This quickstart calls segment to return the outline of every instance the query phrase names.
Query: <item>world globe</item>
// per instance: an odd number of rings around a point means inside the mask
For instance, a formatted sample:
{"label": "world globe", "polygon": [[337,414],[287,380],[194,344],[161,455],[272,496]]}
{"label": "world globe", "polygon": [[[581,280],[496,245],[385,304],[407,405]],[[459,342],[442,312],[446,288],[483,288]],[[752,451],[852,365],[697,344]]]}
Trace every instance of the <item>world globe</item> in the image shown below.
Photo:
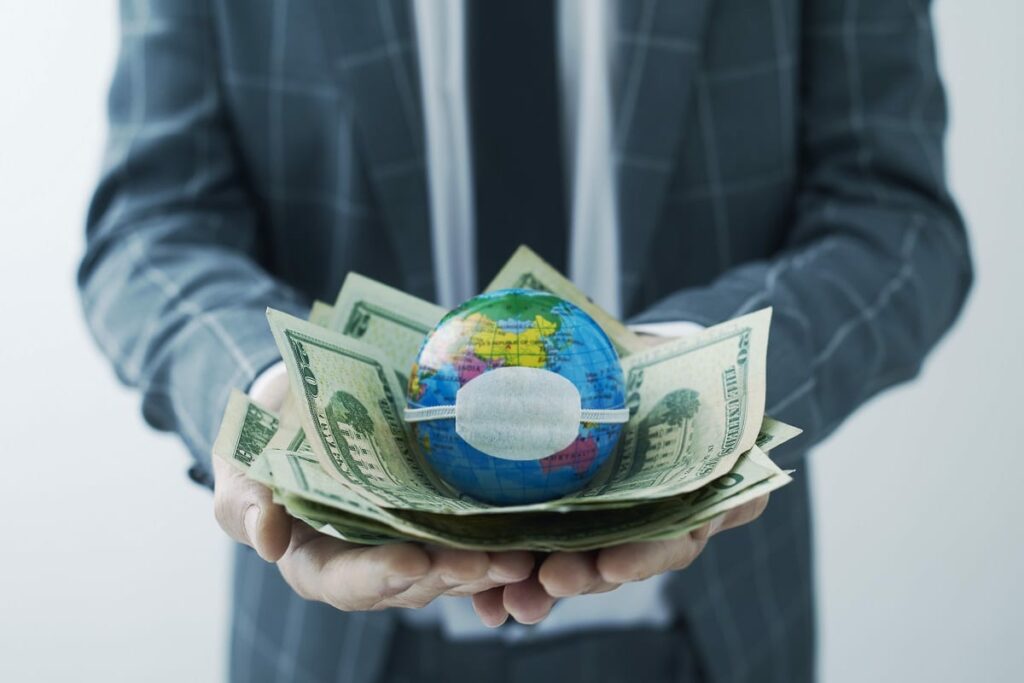
{"label": "world globe", "polygon": [[[548,293],[524,289],[506,289],[473,297],[446,315],[426,337],[409,377],[408,407],[416,409],[455,405],[458,390],[484,373],[507,367],[536,368],[558,374],[578,389],[581,409],[612,410],[625,408],[624,378],[616,352],[603,330],[577,306]],[[525,504],[558,498],[582,489],[614,452],[622,424],[579,422],[577,436],[567,447],[538,459],[519,460],[493,456],[469,444],[456,430],[455,418],[414,422],[412,426],[420,451],[436,473],[456,490],[478,500],[496,505]]]}

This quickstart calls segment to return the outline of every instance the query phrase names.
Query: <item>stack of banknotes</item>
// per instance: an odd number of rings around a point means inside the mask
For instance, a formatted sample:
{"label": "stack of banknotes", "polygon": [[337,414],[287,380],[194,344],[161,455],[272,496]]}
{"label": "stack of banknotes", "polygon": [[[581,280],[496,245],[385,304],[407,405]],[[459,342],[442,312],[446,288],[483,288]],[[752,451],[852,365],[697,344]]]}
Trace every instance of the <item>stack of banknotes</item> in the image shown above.
{"label": "stack of banknotes", "polygon": [[[306,321],[272,310],[267,315],[288,371],[291,391],[279,414],[268,410],[238,391],[231,396],[213,452],[268,488],[291,515],[324,533],[355,543],[376,544],[410,540],[470,549],[586,550],[634,541],[667,539],[685,534],[721,514],[791,482],[790,476],[768,459],[766,452],[799,434],[801,430],[764,416],[765,372],[770,310],[759,311],[688,336],[652,344],[591,302],[571,282],[526,247],[521,247],[486,290],[520,287],[548,291],[582,308],[605,330],[620,355],[631,416],[620,437],[617,450],[582,492],[551,501],[517,506],[491,506],[458,493],[438,477],[424,460],[402,418],[408,375],[424,337],[446,313],[445,309],[354,273],[348,276],[333,306],[317,301]],[[365,410],[341,415],[325,411],[326,398],[339,390],[356,397]],[[336,438],[345,432],[359,438]]]}

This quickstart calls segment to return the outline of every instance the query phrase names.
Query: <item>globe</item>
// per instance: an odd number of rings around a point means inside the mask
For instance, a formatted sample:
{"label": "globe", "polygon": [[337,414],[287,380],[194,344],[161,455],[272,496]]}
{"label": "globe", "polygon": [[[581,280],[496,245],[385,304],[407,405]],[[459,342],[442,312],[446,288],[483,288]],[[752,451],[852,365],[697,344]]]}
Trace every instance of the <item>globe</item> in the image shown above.
{"label": "globe", "polygon": [[[474,378],[498,368],[519,366],[544,369],[562,376],[578,389],[582,409],[621,409],[626,405],[623,373],[611,342],[594,320],[576,306],[552,294],[524,289],[506,289],[473,297],[446,315],[426,337],[410,374],[407,403],[411,409],[454,405],[459,389]],[[582,489],[611,455],[623,425],[580,422],[577,438],[568,446],[548,456],[532,460],[515,460],[492,456],[473,447],[456,433],[455,418],[415,422],[412,426],[420,451],[439,476],[460,492],[484,502],[501,505],[525,504],[558,498]]]}

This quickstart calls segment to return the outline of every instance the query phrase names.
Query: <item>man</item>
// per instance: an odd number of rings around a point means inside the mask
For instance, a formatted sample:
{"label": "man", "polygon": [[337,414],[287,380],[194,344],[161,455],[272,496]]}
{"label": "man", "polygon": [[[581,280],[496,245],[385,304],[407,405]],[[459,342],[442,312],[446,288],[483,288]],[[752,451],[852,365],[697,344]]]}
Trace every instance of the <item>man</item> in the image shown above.
{"label": "man", "polygon": [[[263,491],[209,460],[210,445],[230,388],[241,387],[266,404],[280,401],[284,385],[264,314],[267,305],[303,316],[312,297],[330,298],[351,269],[451,306],[486,282],[519,241],[528,242],[608,308],[649,332],[675,335],[681,322],[706,326],[767,305],[774,307],[768,370],[768,411],[806,430],[795,446],[772,453],[783,466],[803,468],[803,455],[871,395],[916,375],[925,355],[954,320],[971,284],[971,265],[963,225],[945,186],[942,156],[945,111],[925,0],[747,0],[502,2],[406,0],[343,2],[150,1],[124,4],[120,60],[111,93],[109,156],[88,217],[88,248],[79,273],[83,301],[93,333],[124,381],[142,390],[144,417],[157,428],[177,431],[196,458],[191,477],[214,488],[218,521],[242,545],[237,555],[231,669],[234,680],[811,680],[815,671],[807,476],[778,492],[762,516],[763,499],[678,541],[537,558],[521,553],[471,553],[401,544],[371,549],[348,546],[290,521]],[[469,594],[481,621],[495,630],[469,622]]]}

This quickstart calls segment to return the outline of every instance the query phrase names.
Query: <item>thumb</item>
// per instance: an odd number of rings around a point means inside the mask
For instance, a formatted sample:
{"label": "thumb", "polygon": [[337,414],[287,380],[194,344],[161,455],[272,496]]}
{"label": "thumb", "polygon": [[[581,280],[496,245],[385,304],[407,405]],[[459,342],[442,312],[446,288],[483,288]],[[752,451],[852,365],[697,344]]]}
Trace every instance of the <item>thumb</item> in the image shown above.
{"label": "thumb", "polygon": [[287,549],[291,534],[291,519],[282,507],[273,503],[270,489],[246,478],[244,474],[218,457],[213,457],[213,466],[215,478],[214,497],[214,514],[222,529],[233,539],[254,548],[263,559],[269,562],[277,562]]}

